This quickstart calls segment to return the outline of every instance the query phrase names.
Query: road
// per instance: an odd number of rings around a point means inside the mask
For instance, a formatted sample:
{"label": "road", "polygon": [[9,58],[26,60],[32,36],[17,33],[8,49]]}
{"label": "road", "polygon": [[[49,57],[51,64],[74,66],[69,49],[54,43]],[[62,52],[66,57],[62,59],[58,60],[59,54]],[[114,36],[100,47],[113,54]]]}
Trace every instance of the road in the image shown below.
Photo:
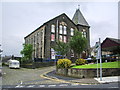
{"label": "road", "polygon": [[2,83],[2,87],[5,88],[111,88],[115,89],[118,88],[118,83],[109,83],[105,84],[89,85],[85,84],[71,83],[66,80],[64,81],[48,78],[42,75],[45,74],[47,72],[49,72],[55,70],[55,67],[53,66],[51,67],[47,67],[35,69],[28,69],[24,68],[18,69],[10,69],[7,67],[3,67],[3,73],[4,73],[2,77],[3,77]]}
{"label": "road", "polygon": [[112,83],[106,84],[92,85],[86,85],[72,84],[67,84],[69,83],[65,84],[67,83],[61,83],[63,84],[60,83],[58,84],[43,84],[35,85],[37,84],[25,85],[7,85],[2,87],[5,88],[106,88],[111,89],[109,88],[115,89],[119,88],[118,85],[118,83]]}
{"label": "road", "polygon": [[44,73],[55,69],[55,67],[47,67],[35,69],[28,69],[24,68],[18,69],[10,69],[7,67],[3,67],[3,71],[4,75],[1,77],[3,77],[2,84],[5,85],[17,85],[21,83],[24,84],[47,84],[45,83],[49,84],[53,83],[57,84],[55,83],[61,83],[57,81],[52,82],[54,81],[46,78],[43,78],[42,76]]}

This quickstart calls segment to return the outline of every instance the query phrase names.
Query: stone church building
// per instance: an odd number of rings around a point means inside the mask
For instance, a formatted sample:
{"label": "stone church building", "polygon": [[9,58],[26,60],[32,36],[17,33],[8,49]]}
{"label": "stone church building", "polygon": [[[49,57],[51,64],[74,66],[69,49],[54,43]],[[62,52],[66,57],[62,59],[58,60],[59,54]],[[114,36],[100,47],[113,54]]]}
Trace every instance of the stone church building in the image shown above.
{"label": "stone church building", "polygon": [[[32,44],[34,49],[33,56],[32,54],[33,59],[41,59],[39,58],[46,59],[55,59],[55,54],[56,56],[54,49],[51,47],[54,46],[56,41],[61,41],[65,43],[69,42],[71,36],[72,37],[74,34],[74,30],[78,30],[78,31],[82,32],[84,38],[85,37],[86,37],[88,42],[87,50],[85,51],[84,52],[83,56],[88,57],[89,53],[90,43],[90,35],[89,30],[90,26],[89,25],[82,14],[80,10],[81,9],[76,9],[76,11],[72,19],[72,20],[64,13],[46,22],[24,38],[25,39],[25,43],[28,44]],[[70,58],[75,56],[74,55],[71,51],[72,50],[68,51],[67,56],[70,60]]]}

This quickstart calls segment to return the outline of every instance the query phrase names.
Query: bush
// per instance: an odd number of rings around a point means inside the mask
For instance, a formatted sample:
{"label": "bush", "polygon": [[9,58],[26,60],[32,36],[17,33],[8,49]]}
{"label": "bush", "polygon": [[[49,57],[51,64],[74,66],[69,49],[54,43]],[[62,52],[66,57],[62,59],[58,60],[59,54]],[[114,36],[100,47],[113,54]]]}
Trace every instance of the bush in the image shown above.
{"label": "bush", "polygon": [[72,60],[66,59],[58,59],[57,64],[57,68],[69,68],[70,67],[72,62],[70,61]]}
{"label": "bush", "polygon": [[82,65],[86,64],[86,60],[84,59],[77,59],[75,62],[76,65]]}

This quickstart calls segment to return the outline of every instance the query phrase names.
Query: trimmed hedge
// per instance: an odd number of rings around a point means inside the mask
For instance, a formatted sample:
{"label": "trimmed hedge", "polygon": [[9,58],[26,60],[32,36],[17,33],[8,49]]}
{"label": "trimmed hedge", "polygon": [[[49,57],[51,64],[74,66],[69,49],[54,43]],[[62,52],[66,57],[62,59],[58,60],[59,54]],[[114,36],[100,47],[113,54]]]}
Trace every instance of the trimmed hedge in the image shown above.
{"label": "trimmed hedge", "polygon": [[75,62],[76,65],[82,65],[86,64],[86,60],[84,59],[77,59]]}
{"label": "trimmed hedge", "polygon": [[58,59],[57,64],[57,68],[69,68],[70,67],[72,62],[70,61],[72,60],[66,59]]}

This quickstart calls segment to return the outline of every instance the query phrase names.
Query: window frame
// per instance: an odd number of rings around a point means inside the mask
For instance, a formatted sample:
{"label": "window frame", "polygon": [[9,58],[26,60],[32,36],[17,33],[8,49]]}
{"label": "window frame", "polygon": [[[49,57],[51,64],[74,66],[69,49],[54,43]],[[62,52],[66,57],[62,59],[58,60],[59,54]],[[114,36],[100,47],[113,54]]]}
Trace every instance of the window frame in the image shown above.
{"label": "window frame", "polygon": [[51,33],[55,33],[55,25],[53,23],[51,26]]}

